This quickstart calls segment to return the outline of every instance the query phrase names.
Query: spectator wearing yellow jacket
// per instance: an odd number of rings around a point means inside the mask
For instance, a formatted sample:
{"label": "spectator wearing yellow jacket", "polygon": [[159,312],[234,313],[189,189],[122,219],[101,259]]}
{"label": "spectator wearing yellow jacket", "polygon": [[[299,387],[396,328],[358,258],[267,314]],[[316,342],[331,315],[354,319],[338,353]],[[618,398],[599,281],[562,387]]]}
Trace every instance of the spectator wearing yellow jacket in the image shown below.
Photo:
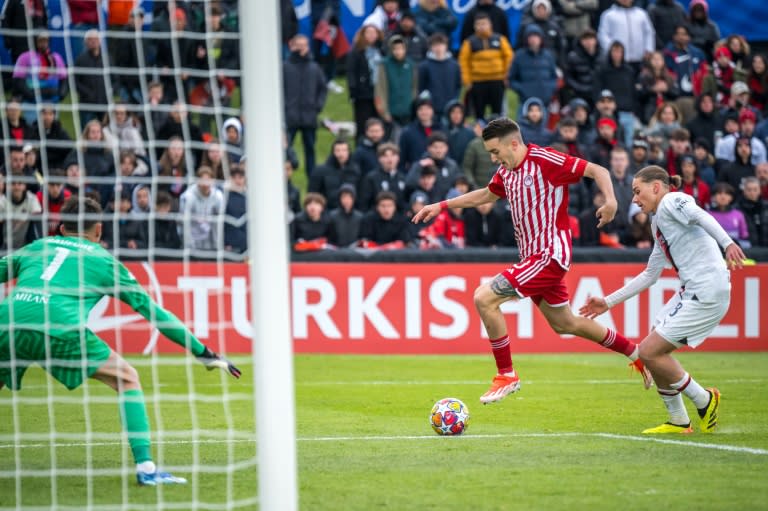
{"label": "spectator wearing yellow jacket", "polygon": [[475,116],[479,118],[485,118],[487,108],[491,109],[491,114],[500,114],[504,98],[505,82],[513,58],[514,53],[506,37],[493,32],[490,17],[485,13],[478,13],[475,18],[474,27],[475,33],[464,41],[459,52],[459,63],[462,75],[462,81],[468,96],[468,102],[473,107]]}

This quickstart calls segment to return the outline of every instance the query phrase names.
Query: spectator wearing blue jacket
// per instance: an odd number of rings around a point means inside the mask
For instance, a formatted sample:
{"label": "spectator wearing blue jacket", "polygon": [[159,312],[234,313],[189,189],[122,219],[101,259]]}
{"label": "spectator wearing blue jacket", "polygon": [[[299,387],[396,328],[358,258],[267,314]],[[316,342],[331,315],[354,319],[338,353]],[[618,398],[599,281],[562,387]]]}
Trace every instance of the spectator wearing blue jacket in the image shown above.
{"label": "spectator wearing blue jacket", "polygon": [[548,102],[556,91],[557,82],[556,63],[554,56],[550,51],[542,47],[543,37],[543,31],[538,25],[532,24],[526,27],[526,47],[518,52],[512,64],[509,75],[509,87],[519,95],[520,104],[524,103],[530,98],[535,97],[540,99],[544,102]]}
{"label": "spectator wearing blue jacket", "polygon": [[443,112],[448,104],[458,98],[461,90],[461,74],[460,67],[448,50],[448,37],[441,33],[430,35],[429,42],[429,52],[426,59],[419,65],[418,80],[420,93],[428,90],[435,112]]}
{"label": "spectator wearing blue jacket", "polygon": [[526,143],[532,143],[544,147],[549,146],[552,142],[554,137],[553,132],[547,129],[546,111],[542,100],[536,97],[531,97],[524,102],[522,109],[522,115],[518,120],[522,137]]}
{"label": "spectator wearing blue jacket", "polygon": [[418,6],[414,10],[414,15],[417,25],[423,29],[428,36],[438,33],[442,33],[449,36],[458,25],[458,19],[446,6],[444,0],[420,0]]}
{"label": "spectator wearing blue jacket", "polygon": [[422,155],[427,150],[427,140],[430,135],[437,131],[445,131],[442,125],[436,115],[430,98],[426,95],[421,95],[415,102],[416,119],[405,127],[401,132],[399,141],[400,157],[399,161],[400,165],[400,169],[404,171],[410,168],[414,162],[420,160]]}

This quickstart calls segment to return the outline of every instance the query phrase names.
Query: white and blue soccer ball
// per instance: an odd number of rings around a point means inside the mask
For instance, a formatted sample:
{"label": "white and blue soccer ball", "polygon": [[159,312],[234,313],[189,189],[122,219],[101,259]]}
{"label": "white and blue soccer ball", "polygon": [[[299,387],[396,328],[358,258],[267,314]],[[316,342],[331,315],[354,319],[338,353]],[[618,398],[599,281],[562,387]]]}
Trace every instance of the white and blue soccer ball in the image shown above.
{"label": "white and blue soccer ball", "polygon": [[430,419],[430,425],[437,434],[446,436],[459,435],[465,432],[469,424],[470,416],[469,409],[461,400],[454,398],[443,398],[435,403],[431,410]]}

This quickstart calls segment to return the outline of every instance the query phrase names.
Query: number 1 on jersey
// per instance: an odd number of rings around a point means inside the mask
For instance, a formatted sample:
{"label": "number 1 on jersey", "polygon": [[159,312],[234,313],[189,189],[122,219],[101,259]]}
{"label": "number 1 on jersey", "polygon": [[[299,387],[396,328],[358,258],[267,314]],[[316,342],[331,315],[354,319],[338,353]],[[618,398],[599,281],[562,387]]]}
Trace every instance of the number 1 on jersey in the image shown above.
{"label": "number 1 on jersey", "polygon": [[48,282],[54,277],[71,251],[69,249],[61,247],[56,247],[55,250],[56,253],[54,257],[45,269],[40,278],[44,281]]}

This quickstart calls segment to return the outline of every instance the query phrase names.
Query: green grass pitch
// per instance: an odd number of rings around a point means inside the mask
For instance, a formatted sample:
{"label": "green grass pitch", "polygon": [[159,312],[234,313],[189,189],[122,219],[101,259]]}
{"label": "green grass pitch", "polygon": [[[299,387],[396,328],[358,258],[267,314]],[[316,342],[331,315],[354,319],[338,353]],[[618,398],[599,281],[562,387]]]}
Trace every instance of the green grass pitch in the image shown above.
{"label": "green grass pitch", "polygon": [[[711,435],[647,437],[638,433],[665,420],[663,405],[653,390],[644,391],[638,377],[629,374],[623,359],[615,355],[522,355],[514,358],[524,384],[520,392],[495,405],[481,406],[478,400],[493,373],[491,356],[337,356],[303,355],[295,357],[300,504],[302,510],[433,510],[456,509],[491,510],[645,510],[649,509],[744,510],[768,509],[768,354],[685,353],[679,357],[687,368],[704,386],[717,385],[722,393],[719,431]],[[238,382],[204,370],[181,357],[160,357],[156,370],[137,358],[147,396],[160,462],[194,483],[183,487],[138,488],[133,481],[133,467],[119,431],[117,408],[110,390],[95,382],[71,393],[53,382],[54,395],[47,396],[48,379],[41,370],[31,369],[24,381],[26,388],[13,399],[7,390],[0,391],[0,509],[75,509],[84,509],[90,495],[95,509],[191,509],[195,499],[201,509],[256,509],[256,450],[250,365],[243,363],[244,380]],[[433,402],[448,396],[463,399],[472,413],[470,428],[461,438],[434,436],[427,420]],[[60,435],[52,446],[47,435],[52,423]],[[89,489],[84,472],[87,466],[96,472]],[[47,474],[53,460],[61,472],[54,479]],[[92,402],[86,409],[80,404],[87,392]],[[89,437],[84,435],[86,414],[91,425]],[[158,418],[166,434],[158,437]],[[200,430],[194,436],[190,430],[195,422]],[[24,436],[12,437],[17,426]],[[227,473],[228,459],[235,463]]]}

